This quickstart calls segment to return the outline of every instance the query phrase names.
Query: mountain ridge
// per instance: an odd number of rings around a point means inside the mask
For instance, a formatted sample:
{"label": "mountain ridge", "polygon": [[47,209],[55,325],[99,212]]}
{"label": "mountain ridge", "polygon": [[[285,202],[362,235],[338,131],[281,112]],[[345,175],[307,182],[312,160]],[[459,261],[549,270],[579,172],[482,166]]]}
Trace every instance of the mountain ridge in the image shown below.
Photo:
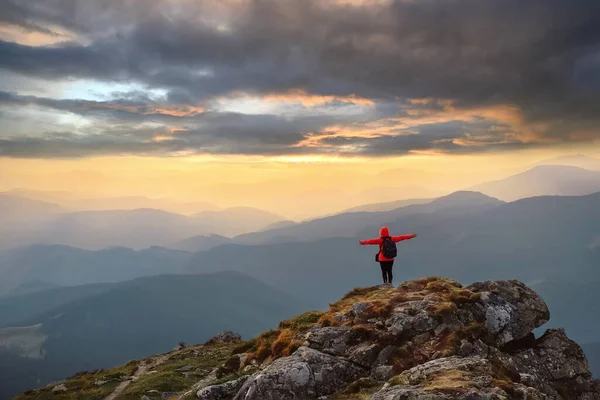
{"label": "mountain ridge", "polygon": [[[578,344],[569,339],[564,330],[549,329],[537,338],[532,331],[545,324],[550,318],[548,307],[539,295],[519,281],[486,281],[464,286],[453,280],[437,277],[431,277],[403,283],[396,288],[386,285],[355,289],[330,306],[326,312],[310,311],[281,322],[277,328],[244,342],[237,335],[230,333],[221,334],[199,346],[179,346],[169,353],[130,363],[112,370],[82,372],[67,380],[18,396],[16,400],[38,400],[52,393],[60,400],[76,392],[92,400],[100,399],[112,393],[114,399],[159,398],[214,400],[368,399],[373,400],[523,399],[591,400],[600,397],[600,382],[592,378],[586,357]],[[116,390],[118,383],[123,382],[124,390]]]}
{"label": "mountain ridge", "polygon": [[[246,336],[252,336],[272,327],[280,320],[296,314],[305,307],[300,301],[251,277],[237,272],[225,271],[219,273],[200,275],[165,275],[141,278],[104,287],[94,286],[97,293],[85,293],[72,301],[65,299],[62,303],[19,321],[17,325],[0,329],[0,371],[7,367],[7,373],[0,378],[0,399],[11,397],[40,381],[46,384],[85,369],[105,368],[172,348],[178,341],[195,342],[206,340],[220,331],[236,329]],[[23,346],[13,346],[20,342]]]}
{"label": "mountain ridge", "polygon": [[502,179],[473,186],[468,190],[478,191],[506,201],[514,201],[523,198],[551,195],[571,196],[576,195],[586,195],[600,191],[600,171],[594,171],[570,165],[538,165],[528,170]]}

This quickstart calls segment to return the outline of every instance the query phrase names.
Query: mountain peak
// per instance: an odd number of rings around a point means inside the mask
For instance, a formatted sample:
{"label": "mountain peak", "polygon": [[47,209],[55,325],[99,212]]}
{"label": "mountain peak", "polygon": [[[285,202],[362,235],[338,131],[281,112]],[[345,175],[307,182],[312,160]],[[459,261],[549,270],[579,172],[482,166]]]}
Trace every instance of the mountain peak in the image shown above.
{"label": "mountain peak", "polygon": [[496,204],[498,205],[503,203],[502,201],[477,191],[469,191],[466,190],[454,192],[446,196],[441,197],[432,201],[431,204],[446,205],[462,205],[474,203],[479,204]]}
{"label": "mountain peak", "polygon": [[[141,362],[127,372],[131,381],[126,394],[132,398],[172,395],[183,398],[238,400],[279,399],[363,399],[382,400],[407,399],[528,399],[532,398],[591,399],[600,397],[600,383],[592,379],[585,356],[579,346],[568,338],[563,330],[550,329],[537,339],[532,332],[549,320],[549,309],[539,295],[519,281],[494,281],[478,282],[466,287],[450,279],[431,277],[405,283],[396,288],[386,285],[355,289],[333,304],[327,312],[312,311],[280,323],[277,329],[266,332],[247,342],[210,341],[200,346],[179,346],[173,352]],[[132,363],[115,370],[93,372],[61,383],[20,396],[20,400],[41,398],[53,388],[60,391],[80,390],[84,376],[91,390],[97,390],[98,381],[110,389],[116,387],[111,380]]]}

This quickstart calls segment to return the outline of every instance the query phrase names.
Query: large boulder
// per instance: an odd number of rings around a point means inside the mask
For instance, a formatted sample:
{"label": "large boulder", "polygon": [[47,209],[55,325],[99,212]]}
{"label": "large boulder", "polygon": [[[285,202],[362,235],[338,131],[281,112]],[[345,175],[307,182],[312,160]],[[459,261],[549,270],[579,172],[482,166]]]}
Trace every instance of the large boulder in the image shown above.
{"label": "large boulder", "polygon": [[217,343],[229,343],[241,341],[241,335],[238,334],[230,331],[225,331],[219,333],[212,338],[207,342],[212,344]]}
{"label": "large boulder", "polygon": [[549,396],[556,398],[571,399],[585,399],[592,395],[597,395],[596,399],[600,398],[600,393],[596,392],[598,385],[592,378],[585,355],[580,347],[566,336],[565,330],[558,330],[550,329],[530,347],[508,354],[494,349],[492,356],[502,362],[506,368],[519,374],[520,381],[530,386],[536,387]]}
{"label": "large boulder", "polygon": [[278,359],[262,371],[258,372],[249,378],[234,398],[236,400],[280,400],[313,399],[334,393],[353,381],[368,374],[367,370],[352,363],[307,347],[301,347],[291,356]]}
{"label": "large boulder", "polygon": [[211,386],[198,390],[197,394],[197,398],[201,400],[230,400],[236,395],[248,378],[249,377],[245,376],[235,380],[216,385]]}
{"label": "large boulder", "polygon": [[495,371],[491,362],[485,358],[477,357],[450,357],[430,361],[406,371],[393,379],[380,391],[371,396],[371,400],[432,400],[453,399],[476,400],[529,399],[542,399],[542,395],[536,390],[510,382],[502,381]]}
{"label": "large boulder", "polygon": [[501,346],[514,340],[522,339],[531,333],[535,328],[539,327],[548,321],[550,317],[549,309],[541,297],[534,291],[519,281],[511,280],[509,281],[495,281],[477,282],[465,288],[475,293],[480,293],[480,306],[483,307],[485,329],[496,337],[496,344]]}

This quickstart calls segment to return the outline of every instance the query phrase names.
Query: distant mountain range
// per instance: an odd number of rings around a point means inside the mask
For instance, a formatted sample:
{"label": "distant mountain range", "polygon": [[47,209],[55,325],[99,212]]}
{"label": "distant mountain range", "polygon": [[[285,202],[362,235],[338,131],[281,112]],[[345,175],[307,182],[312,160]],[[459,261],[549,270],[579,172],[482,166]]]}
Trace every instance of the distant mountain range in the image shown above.
{"label": "distant mountain range", "polygon": [[145,276],[165,274],[182,273],[190,258],[190,254],[186,252],[155,247],[138,251],[128,248],[121,247],[94,251],[59,245],[35,245],[28,247],[11,250],[0,254],[0,296],[23,292],[23,288],[29,286],[29,292],[51,287],[83,285],[92,283],[119,282]]}
{"label": "distant mountain range", "polygon": [[169,248],[187,251],[190,252],[195,252],[207,250],[228,243],[232,242],[232,239],[224,236],[216,235],[199,235],[191,237],[169,245]]}
{"label": "distant mountain range", "polygon": [[24,189],[13,189],[4,193],[23,198],[47,202],[54,203],[69,211],[95,211],[118,210],[133,210],[143,208],[159,209],[168,212],[184,214],[192,214],[204,211],[215,211],[221,208],[212,204],[204,202],[183,201],[169,198],[151,198],[143,196],[132,196],[89,198],[82,197],[68,192],[61,192],[43,191]]}
{"label": "distant mountain range", "polygon": [[418,204],[422,204],[429,203],[435,199],[432,198],[427,198],[423,199],[411,199],[391,201],[390,202],[376,203],[368,204],[351,208],[344,211],[344,213],[355,212],[382,212],[389,211],[406,206]]}
{"label": "distant mountain range", "polygon": [[539,165],[559,165],[572,166],[590,170],[600,171],[600,159],[587,156],[579,154],[575,155],[570,155],[544,160],[536,164]]}
{"label": "distant mountain range", "polygon": [[[201,343],[221,331],[234,330],[249,338],[265,330],[276,326],[279,321],[289,317],[304,309],[304,305],[295,299],[248,276],[233,272],[224,272],[216,274],[188,276],[184,275],[143,278],[111,286],[82,287],[79,294],[74,294],[72,289],[61,289],[49,294],[41,294],[18,298],[18,302],[28,305],[31,312],[35,303],[39,309],[46,308],[42,313],[20,321],[19,328],[0,328],[0,370],[5,371],[0,380],[0,398],[6,398],[26,389],[71,375],[78,371],[105,368],[156,353],[170,351],[180,340],[189,343]],[[42,307],[41,300],[45,298],[54,302],[61,293],[64,301],[70,296],[74,299],[52,308]],[[80,297],[86,289],[92,290],[84,297]]]}
{"label": "distant mountain range", "polygon": [[48,202],[10,195],[2,192],[0,192],[0,211],[1,221],[4,223],[11,223],[14,221],[30,221],[39,218],[46,218],[65,212],[65,209],[58,205]]}
{"label": "distant mountain range", "polygon": [[235,237],[234,242],[242,244],[262,244],[279,242],[302,241],[311,241],[335,237],[354,237],[367,226],[388,224],[401,217],[411,215],[441,213],[445,215],[451,215],[472,212],[476,209],[485,209],[495,207],[503,202],[475,192],[457,192],[448,196],[442,197],[425,204],[413,204],[387,211],[379,212],[349,212],[299,223],[292,226],[245,234]]}
{"label": "distant mountain range", "polygon": [[91,249],[101,249],[113,246],[121,246],[139,249],[156,245],[169,245],[197,235],[215,234],[232,237],[243,233],[257,231],[282,220],[282,217],[270,212],[246,207],[239,207],[213,211],[207,211],[189,216],[153,209],[66,212],[57,205],[4,194],[0,196],[0,218],[4,223],[0,225],[0,250],[37,243],[59,244]]}
{"label": "distant mountain range", "polygon": [[472,187],[471,190],[476,191],[507,201],[513,201],[522,198],[546,195],[559,195],[563,196],[574,195],[585,195],[600,191],[600,171],[592,171],[572,166],[558,165],[541,165],[520,174],[501,180],[485,183]]}

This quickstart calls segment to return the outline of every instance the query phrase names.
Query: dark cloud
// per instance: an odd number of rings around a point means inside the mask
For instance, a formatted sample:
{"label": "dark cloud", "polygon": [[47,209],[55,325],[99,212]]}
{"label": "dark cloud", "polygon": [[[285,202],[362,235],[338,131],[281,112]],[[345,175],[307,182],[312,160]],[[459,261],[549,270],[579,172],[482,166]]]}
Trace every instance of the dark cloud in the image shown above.
{"label": "dark cloud", "polygon": [[[266,151],[300,151],[285,145],[293,145],[305,135],[335,123],[363,123],[401,111],[392,106],[412,98],[450,99],[457,108],[467,109],[486,106],[509,105],[517,108],[524,116],[524,124],[544,124],[548,128],[535,130],[537,135],[555,140],[577,140],[585,130],[587,140],[600,125],[600,3],[596,0],[433,0],[374,2],[357,7],[331,1],[296,1],[250,0],[246,2],[161,1],[149,2],[140,0],[112,1],[109,7],[94,0],[8,0],[0,4],[0,20],[38,31],[59,27],[73,33],[74,41],[42,48],[0,41],[0,68],[34,76],[54,79],[89,78],[112,82],[134,82],[166,90],[165,102],[173,104],[197,104],[218,96],[239,92],[259,95],[281,93],[300,88],[312,94],[342,96],[355,95],[376,100],[375,113],[354,120],[329,117],[296,118],[286,124],[284,118],[202,115],[186,127],[193,136],[230,141],[218,148],[246,152],[245,137],[257,145],[247,152],[260,152],[261,142]],[[359,147],[365,151],[397,153],[434,147],[453,152],[482,147],[455,144],[452,140],[432,142],[438,134],[422,127],[418,136],[380,137],[381,149],[372,144]],[[167,124],[170,116],[120,112],[113,109],[104,111],[108,117],[124,120],[155,119]],[[81,103],[54,101],[40,105],[82,114]],[[443,111],[445,105],[435,101],[426,105],[411,104],[411,110]],[[461,126],[451,139],[473,135],[466,126]],[[140,102],[141,94],[130,97],[123,93],[121,102]],[[99,114],[99,107],[86,112]],[[330,107],[344,107],[335,101]],[[502,138],[502,133],[487,133]],[[19,98],[30,103],[38,100]]]}
{"label": "dark cloud", "polygon": [[[323,136],[321,141],[323,145],[344,146],[350,154],[373,155],[406,155],[413,151],[431,151],[459,153],[466,153],[479,152],[483,149],[490,151],[523,148],[524,144],[511,138],[512,132],[508,126],[495,124],[486,121],[469,123],[460,121],[448,121],[450,122],[425,124],[416,127],[397,131],[395,135],[385,135],[366,138],[364,137]],[[489,134],[493,128],[494,135]]]}

